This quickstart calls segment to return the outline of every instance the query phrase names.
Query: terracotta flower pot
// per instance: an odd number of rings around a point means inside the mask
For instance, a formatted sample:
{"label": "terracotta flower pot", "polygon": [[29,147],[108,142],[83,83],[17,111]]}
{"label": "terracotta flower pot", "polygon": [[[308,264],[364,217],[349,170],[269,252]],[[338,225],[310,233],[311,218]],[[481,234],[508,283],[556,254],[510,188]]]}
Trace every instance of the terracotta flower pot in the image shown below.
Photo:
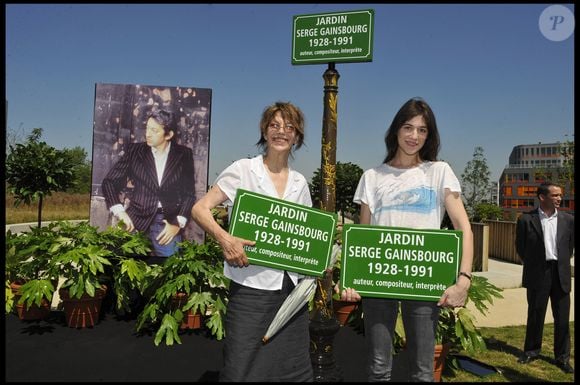
{"label": "terracotta flower pot", "polygon": [[[202,324],[201,320],[202,320],[200,312],[192,313],[191,309],[184,314],[184,318],[180,326],[180,329],[200,329]],[[172,298],[172,309],[178,308],[184,305],[187,301],[188,297],[186,293],[176,293]]]}
{"label": "terracotta flower pot", "polygon": [[[445,366],[446,358],[449,352],[451,344],[447,343],[442,345],[438,344],[435,345],[434,354],[434,359],[433,374],[434,382],[441,382],[441,378],[442,372]],[[406,344],[403,342],[402,350],[406,348]]]}
{"label": "terracotta flower pot", "polygon": [[79,298],[70,298],[68,289],[60,289],[59,294],[63,302],[63,308],[67,324],[69,327],[78,328],[93,327],[99,320],[101,306],[103,298],[106,293],[107,287],[103,285],[101,288],[97,289],[94,298],[84,293],[79,300]]}
{"label": "terracotta flower pot", "polygon": [[20,290],[21,284],[15,283],[10,283],[10,287],[14,296],[14,301],[17,312],[19,319],[27,321],[32,320],[42,320],[47,318],[50,314],[51,309],[50,304],[47,299],[42,298],[40,306],[33,304],[27,309],[25,304],[17,304],[21,296]]}
{"label": "terracotta flower pot", "polygon": [[450,348],[450,344],[439,345],[435,345],[434,362],[434,382],[441,382],[441,375],[445,365],[445,360]]}
{"label": "terracotta flower pot", "polygon": [[358,306],[358,302],[350,302],[339,300],[333,300],[333,308],[335,315],[341,326],[345,325],[351,312],[355,310]]}
{"label": "terracotta flower pot", "polygon": [[189,309],[188,311],[185,315],[183,320],[180,326],[180,329],[200,329],[201,327],[201,314],[197,311],[194,315]]}

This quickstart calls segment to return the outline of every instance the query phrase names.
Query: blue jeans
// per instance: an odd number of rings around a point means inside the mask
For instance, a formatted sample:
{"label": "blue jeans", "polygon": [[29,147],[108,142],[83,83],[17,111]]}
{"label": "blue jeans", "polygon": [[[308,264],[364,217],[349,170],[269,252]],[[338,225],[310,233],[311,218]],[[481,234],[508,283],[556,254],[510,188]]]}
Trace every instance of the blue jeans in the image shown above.
{"label": "blue jeans", "polygon": [[156,214],[153,222],[149,228],[149,232],[148,236],[152,242],[153,248],[152,255],[158,257],[168,257],[174,254],[178,249],[177,244],[182,241],[182,237],[181,232],[177,234],[169,244],[164,245],[160,245],[156,238],[163,230],[165,226],[163,214]]}
{"label": "blue jeans", "polygon": [[434,302],[396,300],[375,298],[363,298],[365,337],[367,345],[368,375],[368,382],[390,381],[393,361],[393,339],[397,317],[399,301],[401,305],[402,317],[406,338],[406,348],[410,357],[409,368],[410,381],[418,381],[433,382],[435,334],[439,313],[439,309]]}

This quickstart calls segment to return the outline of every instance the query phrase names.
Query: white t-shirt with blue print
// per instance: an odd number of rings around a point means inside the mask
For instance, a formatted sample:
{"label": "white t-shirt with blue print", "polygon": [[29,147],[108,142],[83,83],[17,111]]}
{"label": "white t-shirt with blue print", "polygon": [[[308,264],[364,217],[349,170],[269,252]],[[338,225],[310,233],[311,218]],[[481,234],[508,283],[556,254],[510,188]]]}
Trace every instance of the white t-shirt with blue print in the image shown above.
{"label": "white t-shirt with blue print", "polygon": [[371,214],[371,225],[375,225],[424,229],[439,229],[445,212],[444,201],[444,196],[445,189],[461,193],[461,186],[451,167],[446,162],[440,161],[424,162],[416,167],[405,169],[396,168],[385,164],[380,165],[364,172],[359,182],[353,201],[358,204],[363,203],[368,204]]}

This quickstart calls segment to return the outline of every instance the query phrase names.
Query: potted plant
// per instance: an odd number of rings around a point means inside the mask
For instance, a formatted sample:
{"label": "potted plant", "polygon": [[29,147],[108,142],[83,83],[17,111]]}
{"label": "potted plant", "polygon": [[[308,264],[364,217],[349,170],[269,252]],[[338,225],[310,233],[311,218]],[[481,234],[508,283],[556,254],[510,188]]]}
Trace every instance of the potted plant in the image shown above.
{"label": "potted plant", "polygon": [[351,324],[355,319],[362,308],[360,302],[352,302],[344,301],[341,299],[337,284],[340,278],[340,261],[341,255],[340,253],[333,268],[333,281],[332,285],[335,289],[332,296],[332,304],[334,315],[339,322],[341,326]]}
{"label": "potted plant", "polygon": [[101,303],[107,289],[100,281],[104,272],[104,267],[112,264],[108,258],[112,253],[102,246],[100,237],[97,228],[90,225],[86,222],[74,224],[61,220],[58,224],[58,235],[51,249],[52,256],[50,266],[51,271],[61,279],[61,285],[58,292],[63,303],[63,308],[68,326],[73,327],[92,327],[98,322]]}
{"label": "potted plant", "polygon": [[109,259],[112,265],[105,267],[105,271],[104,278],[100,281],[105,281],[111,289],[112,295],[115,304],[114,309],[122,314],[130,313],[135,310],[131,308],[131,296],[143,293],[146,276],[151,268],[143,260],[151,250],[151,240],[142,232],[128,232],[121,223],[117,226],[112,226],[99,233],[99,243],[106,249],[110,251]]}
{"label": "potted plant", "polygon": [[20,233],[12,233],[9,229],[6,233],[5,249],[6,283],[8,288],[6,292],[6,313],[12,312],[16,307],[19,318],[23,320],[45,319],[50,313],[50,307],[56,284],[56,277],[50,269],[50,264],[52,256],[52,250],[57,237],[55,230],[56,224],[50,224],[45,227],[31,228],[30,232]]}
{"label": "potted plant", "polygon": [[14,304],[14,299],[15,295],[12,290],[10,286],[10,282],[9,280],[5,280],[5,304],[6,314],[10,314],[13,310]]}
{"label": "potted plant", "polygon": [[173,345],[174,342],[182,343],[178,333],[181,328],[188,327],[182,323],[190,316],[194,317],[198,312],[205,320],[205,324],[218,340],[223,338],[225,334],[223,322],[225,314],[229,282],[223,274],[223,259],[221,250],[216,241],[208,237],[204,244],[197,244],[192,241],[187,240],[179,244],[179,250],[162,265],[156,266],[149,271],[145,286],[145,295],[149,297],[144,309],[138,317],[136,327],[137,331],[141,331],[145,325],[155,325],[157,329],[154,342],[157,346],[164,338],[167,345]]}
{"label": "potted plant", "polygon": [[[436,342],[436,353],[434,371],[435,381],[440,381],[441,373],[444,366],[454,369],[458,367],[454,360],[446,360],[447,354],[465,351],[471,354],[483,351],[487,349],[485,342],[480,332],[474,323],[474,319],[470,310],[466,307],[452,308],[441,308],[435,336]],[[466,303],[472,301],[475,307],[480,313],[485,315],[488,310],[488,306],[493,303],[493,298],[502,298],[501,289],[492,284],[484,277],[473,275]],[[400,311],[399,313],[395,330],[394,351],[398,352],[405,346],[405,336]]]}
{"label": "potted plant", "polygon": [[130,233],[120,227],[111,227],[102,232],[84,221],[76,224],[67,221],[51,222],[45,227],[32,228],[29,232],[18,234],[6,231],[6,276],[14,297],[13,302],[7,302],[6,310],[10,312],[15,305],[21,318],[32,319],[24,311],[31,309],[36,311],[36,317],[50,314],[50,305],[59,277],[61,281],[59,294],[63,302],[67,323],[72,327],[94,326],[99,317],[101,303],[107,288],[103,283],[106,279],[107,272],[111,274],[118,308],[127,308],[127,290],[139,287],[144,278],[147,265],[142,261],[131,257],[146,255],[150,248],[150,241],[140,232]]}
{"label": "potted plant", "polygon": [[[362,313],[362,307],[360,302],[350,302],[341,300],[338,284],[340,279],[341,266],[342,248],[341,251],[338,255],[332,267],[332,286],[334,289],[332,296],[332,306],[334,315],[339,322],[341,326],[351,324],[361,317]],[[335,238],[335,244],[341,245],[342,237],[342,225],[338,223]]]}
{"label": "potted plant", "polygon": [[128,299],[127,294],[130,289],[138,288],[142,285],[148,267],[142,260],[132,258],[138,256],[146,256],[150,248],[150,242],[145,235],[139,232],[130,233],[120,227],[110,227],[100,233],[97,226],[92,226],[85,222],[75,225],[65,222],[59,222],[59,228],[58,247],[55,247],[51,263],[51,267],[62,280],[62,284],[59,293],[62,300],[67,323],[71,327],[82,327],[93,326],[98,322],[103,299],[109,287],[104,283],[108,283],[107,276],[112,279],[118,308],[128,308]]}

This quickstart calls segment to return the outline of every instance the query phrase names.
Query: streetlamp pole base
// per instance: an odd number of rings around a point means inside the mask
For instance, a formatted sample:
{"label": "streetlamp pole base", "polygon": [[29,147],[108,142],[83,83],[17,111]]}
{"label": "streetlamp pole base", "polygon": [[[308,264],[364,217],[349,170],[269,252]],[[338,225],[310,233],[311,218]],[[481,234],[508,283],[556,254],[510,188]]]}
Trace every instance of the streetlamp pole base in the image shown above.
{"label": "streetlamp pole base", "polygon": [[319,319],[310,321],[310,331],[311,345],[310,349],[311,361],[313,366],[314,382],[341,382],[343,378],[342,370],[337,366],[333,354],[333,345],[334,337],[340,328],[339,322],[334,317],[329,319],[323,320]]}

